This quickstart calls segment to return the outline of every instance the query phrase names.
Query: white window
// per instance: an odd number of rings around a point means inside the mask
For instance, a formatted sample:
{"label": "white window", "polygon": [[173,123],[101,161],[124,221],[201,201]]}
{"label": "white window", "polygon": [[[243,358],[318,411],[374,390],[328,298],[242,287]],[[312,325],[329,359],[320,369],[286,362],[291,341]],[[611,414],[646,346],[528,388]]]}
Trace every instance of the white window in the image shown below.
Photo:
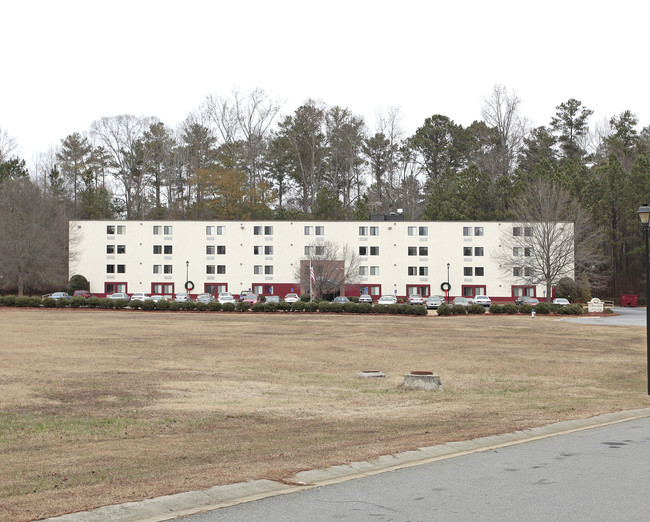
{"label": "white window", "polygon": [[316,226],[315,229],[315,235],[319,236],[323,236],[325,234],[324,230],[324,226]]}
{"label": "white window", "polygon": [[262,274],[263,268],[263,266],[261,265],[254,265],[253,268],[253,273],[258,275],[261,274]]}
{"label": "white window", "polygon": [[162,273],[162,265],[153,265],[153,272],[154,274],[158,274]]}
{"label": "white window", "polygon": [[409,256],[416,256],[417,254],[417,247],[413,246],[409,246],[407,251]]}
{"label": "white window", "polygon": [[124,225],[118,225],[117,228],[117,233],[118,235],[125,234],[126,232],[126,226]]}
{"label": "white window", "polygon": [[304,235],[312,235],[313,226],[305,226],[304,229]]}
{"label": "white window", "polygon": [[226,266],[224,265],[217,265],[216,268],[217,274],[225,274],[226,272]]}
{"label": "white window", "polygon": [[475,276],[484,276],[484,267],[475,267],[474,272],[475,270]]}
{"label": "white window", "polygon": [[420,226],[418,229],[418,235],[421,236],[428,236],[428,227],[424,226]]}
{"label": "white window", "polygon": [[107,234],[110,235],[114,235],[115,233],[115,226],[113,225],[107,225]]}
{"label": "white window", "polygon": [[379,266],[370,266],[370,275],[373,275],[378,276],[379,274]]}
{"label": "white window", "polygon": [[253,229],[253,234],[256,235],[262,235],[263,229],[263,227],[261,226],[254,226]]}
{"label": "white window", "polygon": [[529,277],[533,275],[534,271],[532,267],[525,267],[524,271],[524,275],[527,277]]}
{"label": "white window", "polygon": [[206,235],[214,235],[215,233],[215,226],[206,226]]}
{"label": "white window", "polygon": [[472,236],[472,227],[463,227],[463,236]]}
{"label": "white window", "polygon": [[106,253],[109,254],[114,254],[115,252],[115,245],[107,245],[106,248]]}
{"label": "white window", "polygon": [[483,236],[484,234],[484,227],[474,227],[474,235],[477,236]]}
{"label": "white window", "polygon": [[265,226],[264,229],[264,234],[267,235],[273,235],[273,226]]}
{"label": "white window", "polygon": [[513,276],[516,277],[521,277],[522,273],[522,267],[513,267]]}
{"label": "white window", "polygon": [[408,274],[409,276],[413,276],[417,275],[417,267],[413,266],[408,266],[410,267],[407,267]]}
{"label": "white window", "polygon": [[126,266],[123,264],[118,264],[117,267],[117,273],[125,273],[126,271]]}
{"label": "white window", "polygon": [[419,268],[419,275],[422,276],[428,276],[428,267],[426,266],[422,266],[420,267]]}
{"label": "white window", "polygon": [[165,254],[169,255],[173,253],[173,245],[164,245],[164,254]]}
{"label": "white window", "polygon": [[164,227],[164,233],[165,235],[169,235],[173,234],[173,226],[167,225],[165,226]]}
{"label": "white window", "polygon": [[366,226],[359,226],[359,236],[367,236],[368,234],[368,227]]}
{"label": "white window", "polygon": [[417,234],[417,227],[413,226],[409,226],[408,229],[408,235],[411,236],[416,236]]}
{"label": "white window", "polygon": [[424,246],[425,247],[419,247],[419,256],[428,256],[428,247]]}
{"label": "white window", "polygon": [[521,236],[521,227],[517,226],[518,227],[513,227],[513,236]]}
{"label": "white window", "polygon": [[360,246],[359,249],[359,255],[362,256],[367,256],[368,248],[369,247],[364,246]]}
{"label": "white window", "polygon": [[165,274],[169,274],[173,273],[173,269],[172,265],[164,265],[164,272]]}
{"label": "white window", "polygon": [[[528,257],[532,256],[532,247],[525,247],[524,250],[524,256]],[[118,247],[118,254],[119,252],[119,245]]]}
{"label": "white window", "polygon": [[153,254],[162,254],[162,245],[153,245]]}
{"label": "white window", "polygon": [[377,226],[372,226],[368,229],[370,230],[370,235],[373,236],[378,236],[379,234],[379,227]]}
{"label": "white window", "polygon": [[161,235],[162,233],[162,226],[153,226],[153,234],[156,235]]}
{"label": "white window", "polygon": [[359,266],[359,275],[362,276],[367,276],[369,272],[368,267],[369,266]]}
{"label": "white window", "polygon": [[263,250],[262,246],[255,246],[253,247],[254,253],[254,255],[261,255],[263,251]]}
{"label": "white window", "polygon": [[472,267],[464,267],[464,276],[471,276],[473,275],[473,271]]}
{"label": "white window", "polygon": [[265,265],[264,267],[264,271],[265,275],[272,275],[273,273],[273,265]]}
{"label": "white window", "polygon": [[[533,231],[532,227],[525,227],[524,230],[524,236],[529,237],[530,237],[533,235]],[[120,233],[118,229],[118,234]]]}
{"label": "white window", "polygon": [[217,255],[225,255],[226,253],[226,246],[224,245],[218,245],[217,248]]}
{"label": "white window", "polygon": [[213,245],[207,245],[206,248],[206,255],[214,255],[215,253],[215,246]]}
{"label": "white window", "polygon": [[224,226],[217,226],[216,229],[216,235],[225,235],[226,231],[226,227]]}
{"label": "white window", "polygon": [[484,247],[475,247],[474,251],[474,255],[477,256],[484,256]]}
{"label": "white window", "polygon": [[472,247],[463,247],[463,255],[467,257],[471,257],[472,255]]}
{"label": "white window", "polygon": [[215,274],[215,265],[206,265],[206,274]]}
{"label": "white window", "polygon": [[371,246],[370,249],[370,255],[379,255],[379,246]]}
{"label": "white window", "polygon": [[513,256],[515,256],[516,257],[521,255],[521,248],[519,247],[513,247]]}
{"label": "white window", "polygon": [[272,245],[268,245],[264,247],[264,254],[267,255],[273,255],[273,247]]}

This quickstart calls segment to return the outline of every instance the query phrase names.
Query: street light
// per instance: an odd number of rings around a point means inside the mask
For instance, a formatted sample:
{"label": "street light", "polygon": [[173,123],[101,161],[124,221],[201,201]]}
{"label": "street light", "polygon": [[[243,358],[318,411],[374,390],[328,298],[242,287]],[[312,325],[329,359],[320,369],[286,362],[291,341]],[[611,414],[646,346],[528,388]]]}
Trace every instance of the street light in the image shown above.
{"label": "street light", "polygon": [[648,395],[650,395],[650,278],[649,255],[648,237],[650,226],[650,206],[647,204],[643,204],[637,211],[640,220],[643,225],[645,248],[645,288],[646,310],[646,339],[647,361]]}
{"label": "street light", "polygon": [[189,296],[189,261],[186,261],[186,280],[185,287],[187,295]]}
{"label": "street light", "polygon": [[[449,273],[450,265],[451,264],[447,263],[447,283],[449,286]],[[447,304],[449,304],[449,289],[447,292]]]}

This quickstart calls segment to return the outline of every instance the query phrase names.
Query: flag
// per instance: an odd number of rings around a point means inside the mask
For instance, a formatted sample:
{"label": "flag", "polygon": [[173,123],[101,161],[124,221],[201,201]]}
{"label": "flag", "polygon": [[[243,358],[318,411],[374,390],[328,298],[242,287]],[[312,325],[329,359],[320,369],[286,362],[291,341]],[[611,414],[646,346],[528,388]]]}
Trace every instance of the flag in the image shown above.
{"label": "flag", "polygon": [[316,283],[314,271],[312,266],[310,266],[310,276],[312,281]]}

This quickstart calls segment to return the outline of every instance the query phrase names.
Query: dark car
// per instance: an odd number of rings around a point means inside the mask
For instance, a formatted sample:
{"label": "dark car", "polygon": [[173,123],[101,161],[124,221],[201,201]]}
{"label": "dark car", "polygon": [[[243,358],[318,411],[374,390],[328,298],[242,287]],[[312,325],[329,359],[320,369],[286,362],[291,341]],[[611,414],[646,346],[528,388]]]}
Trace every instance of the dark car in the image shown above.
{"label": "dark car", "polygon": [[515,301],[515,305],[519,306],[523,304],[527,304],[533,306],[534,306],[539,303],[539,300],[536,298],[528,296],[519,296]]}
{"label": "dark car", "polygon": [[75,290],[73,294],[73,297],[79,297],[88,298],[92,297],[92,294],[87,290]]}

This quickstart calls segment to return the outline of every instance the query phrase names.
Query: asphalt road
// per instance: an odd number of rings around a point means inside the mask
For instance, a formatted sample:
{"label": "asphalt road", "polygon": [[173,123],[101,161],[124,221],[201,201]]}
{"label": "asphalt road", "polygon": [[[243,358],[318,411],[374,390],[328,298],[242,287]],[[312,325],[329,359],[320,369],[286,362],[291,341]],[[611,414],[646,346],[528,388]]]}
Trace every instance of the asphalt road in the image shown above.
{"label": "asphalt road", "polygon": [[618,315],[591,317],[578,317],[566,319],[562,319],[563,321],[584,324],[623,326],[646,326],[646,308],[615,307],[611,310]]}
{"label": "asphalt road", "polygon": [[479,452],[336,484],[263,499],[184,518],[190,522],[309,521],[427,521],[437,519],[448,521],[526,521],[585,520],[646,521],[650,519],[650,417],[584,430],[486,451]]}

